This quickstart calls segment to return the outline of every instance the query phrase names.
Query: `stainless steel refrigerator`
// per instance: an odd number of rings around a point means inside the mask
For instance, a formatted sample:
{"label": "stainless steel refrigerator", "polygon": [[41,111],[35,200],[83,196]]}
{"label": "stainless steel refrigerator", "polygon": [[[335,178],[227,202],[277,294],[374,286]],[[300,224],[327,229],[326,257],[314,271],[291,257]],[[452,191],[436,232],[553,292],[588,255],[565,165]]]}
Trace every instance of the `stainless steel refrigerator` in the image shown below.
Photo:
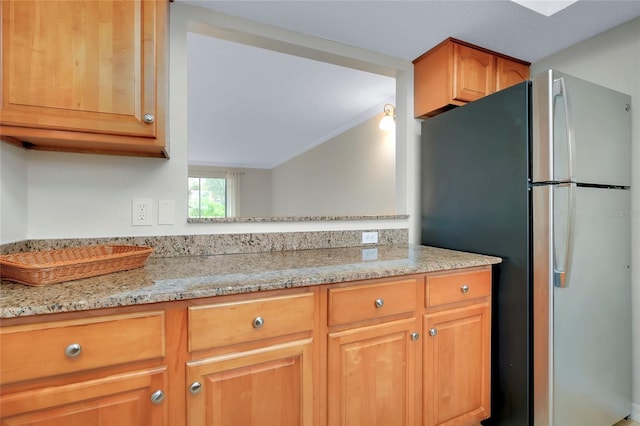
{"label": "stainless steel refrigerator", "polygon": [[491,418],[484,423],[505,425],[608,426],[631,414],[631,198],[631,100],[629,96],[549,69],[525,82],[424,121],[421,139],[421,244],[500,256],[504,261],[493,270],[492,325],[492,395]]}

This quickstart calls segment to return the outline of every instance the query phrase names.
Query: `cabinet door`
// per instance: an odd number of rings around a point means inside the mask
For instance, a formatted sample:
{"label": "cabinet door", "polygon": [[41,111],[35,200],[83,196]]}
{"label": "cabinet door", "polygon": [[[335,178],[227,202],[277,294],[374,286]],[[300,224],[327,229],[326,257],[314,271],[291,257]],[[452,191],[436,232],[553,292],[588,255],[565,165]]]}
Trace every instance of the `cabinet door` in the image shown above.
{"label": "cabinet door", "polygon": [[496,63],[496,92],[526,80],[529,78],[529,66],[521,63],[498,57]]}
{"label": "cabinet door", "polygon": [[156,33],[158,26],[156,20],[156,8],[165,7],[152,0],[115,0],[111,1],[73,0],[54,1],[50,0],[22,1],[7,0],[2,2],[2,84],[0,114],[2,125],[151,137],[156,136],[156,124],[144,122],[144,114],[156,114]]}
{"label": "cabinet door", "polygon": [[460,101],[470,102],[491,94],[495,91],[495,60],[492,54],[459,44],[454,44],[453,99]]}
{"label": "cabinet door", "polygon": [[3,396],[0,404],[1,426],[55,426],[78,425],[144,425],[153,426],[166,424],[167,401],[161,400],[153,404],[151,400],[152,394],[159,390],[165,392],[165,370],[162,368],[115,375],[99,379],[20,392]]}
{"label": "cabinet door", "polygon": [[415,424],[416,412],[416,387],[417,373],[416,362],[419,352],[419,342],[412,340],[411,334],[417,330],[416,319],[412,318],[372,326],[348,330],[329,334],[328,347],[328,424],[334,426],[342,425],[397,426]]}
{"label": "cabinet door", "polygon": [[424,316],[424,390],[423,417],[427,426],[444,425],[465,425],[476,424],[490,415],[490,304],[487,302],[431,314]]}
{"label": "cabinet door", "polygon": [[188,426],[279,426],[310,425],[313,421],[312,339],[305,340],[271,346],[247,352],[235,353],[189,362],[187,366],[187,408]]}

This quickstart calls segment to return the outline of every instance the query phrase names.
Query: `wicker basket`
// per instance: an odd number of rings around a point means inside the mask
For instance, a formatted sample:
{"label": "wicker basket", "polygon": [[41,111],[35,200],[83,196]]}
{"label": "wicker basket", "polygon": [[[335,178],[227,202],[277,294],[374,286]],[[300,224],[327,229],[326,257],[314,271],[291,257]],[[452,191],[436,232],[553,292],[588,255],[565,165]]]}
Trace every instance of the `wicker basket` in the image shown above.
{"label": "wicker basket", "polygon": [[34,286],[40,286],[79,279],[142,267],[147,258],[153,251],[151,247],[137,246],[111,245],[93,246],[41,251],[18,253],[0,256],[0,278]]}

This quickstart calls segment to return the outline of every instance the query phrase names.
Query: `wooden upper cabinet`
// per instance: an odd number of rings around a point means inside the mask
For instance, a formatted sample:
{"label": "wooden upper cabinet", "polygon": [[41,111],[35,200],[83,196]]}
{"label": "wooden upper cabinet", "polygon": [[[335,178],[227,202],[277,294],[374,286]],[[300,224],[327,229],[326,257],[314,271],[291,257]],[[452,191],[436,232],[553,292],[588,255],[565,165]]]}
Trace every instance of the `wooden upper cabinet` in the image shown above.
{"label": "wooden upper cabinet", "polygon": [[454,44],[453,49],[454,64],[453,69],[453,81],[452,95],[454,100],[464,102],[470,102],[495,92],[495,73],[494,58],[492,54],[465,46],[466,45]]}
{"label": "wooden upper cabinet", "polygon": [[436,115],[455,107],[476,100],[529,78],[529,63],[516,59],[451,38],[449,38],[413,61],[414,65],[414,114],[416,118],[424,118]]}
{"label": "wooden upper cabinet", "polygon": [[166,0],[123,0],[21,1],[2,1],[2,84],[0,112],[1,134],[5,140],[21,143],[28,148],[154,156],[166,156],[164,139],[166,90],[166,33],[168,4]]}
{"label": "wooden upper cabinet", "polygon": [[529,66],[526,64],[508,60],[504,58],[498,57],[496,61],[496,92],[528,79],[529,77]]}

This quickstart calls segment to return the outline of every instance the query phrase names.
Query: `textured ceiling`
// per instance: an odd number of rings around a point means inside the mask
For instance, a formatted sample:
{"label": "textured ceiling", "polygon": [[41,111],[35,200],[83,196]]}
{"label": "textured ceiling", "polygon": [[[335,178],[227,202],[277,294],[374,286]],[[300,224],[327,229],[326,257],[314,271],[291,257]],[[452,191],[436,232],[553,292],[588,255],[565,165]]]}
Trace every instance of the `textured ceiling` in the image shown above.
{"label": "textured ceiling", "polygon": [[[198,58],[189,65],[190,97],[189,107],[190,161],[269,167],[287,159],[337,132],[351,122],[355,123],[372,113],[388,95],[389,79],[373,75],[357,76],[358,72],[341,70],[335,66],[294,58],[287,58],[278,66],[276,59],[285,55],[268,52],[251,59],[266,61],[248,66],[260,67],[254,75],[243,74],[241,79],[222,88],[205,83],[191,84],[205,80],[216,72],[239,75],[239,70],[223,66],[227,58],[245,58],[247,46],[210,39],[211,45],[207,47],[207,36],[189,37],[196,50],[190,52],[190,58]],[[408,60],[414,59],[449,36],[515,57],[533,62],[636,17],[640,16],[640,1],[613,1],[581,0],[548,17],[507,0],[445,1],[229,1],[176,0],[228,14]],[[317,77],[335,72],[330,81],[343,83],[333,91]],[[205,57],[224,55],[225,61],[207,64]],[[364,96],[356,107],[364,86],[376,95]],[[218,134],[211,134],[211,127],[227,127]],[[217,99],[213,107],[200,102],[207,99]],[[215,124],[212,117],[221,114],[224,122]],[[234,146],[238,148],[234,154],[220,151]],[[276,132],[267,132],[268,123],[273,123]],[[246,98],[251,93],[255,98],[267,99],[261,102]],[[192,111],[209,112],[204,118]],[[207,158],[210,152],[217,152],[216,158]],[[287,143],[276,144],[278,139],[288,139]],[[211,147],[216,141],[221,144],[216,148]],[[230,81],[220,74],[221,81]]]}

